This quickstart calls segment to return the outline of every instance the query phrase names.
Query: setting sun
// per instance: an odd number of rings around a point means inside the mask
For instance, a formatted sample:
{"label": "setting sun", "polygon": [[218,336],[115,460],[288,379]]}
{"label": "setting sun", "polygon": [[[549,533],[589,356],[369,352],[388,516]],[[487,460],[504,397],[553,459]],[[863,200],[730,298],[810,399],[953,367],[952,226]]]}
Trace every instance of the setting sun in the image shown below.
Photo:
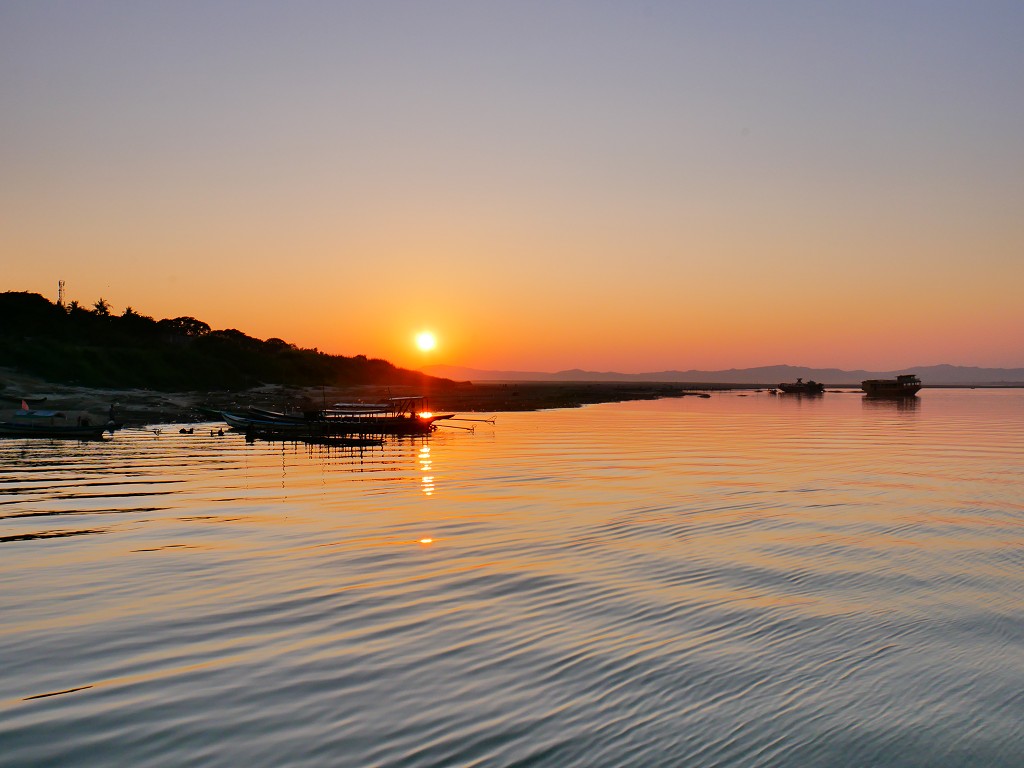
{"label": "setting sun", "polygon": [[437,341],[433,333],[427,331],[419,333],[416,337],[416,346],[422,351],[428,351],[432,350],[436,347]]}

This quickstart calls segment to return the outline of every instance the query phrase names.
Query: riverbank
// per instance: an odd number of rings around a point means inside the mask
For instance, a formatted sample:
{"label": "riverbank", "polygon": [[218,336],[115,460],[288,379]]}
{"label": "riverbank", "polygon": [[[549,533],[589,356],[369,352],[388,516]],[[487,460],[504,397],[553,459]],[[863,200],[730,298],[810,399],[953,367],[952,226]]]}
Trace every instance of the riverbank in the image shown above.
{"label": "riverbank", "polygon": [[691,386],[675,384],[624,382],[515,382],[453,383],[422,390],[406,386],[384,387],[376,385],[337,387],[294,387],[271,385],[236,391],[182,392],[161,392],[143,389],[92,388],[52,383],[8,369],[1,369],[0,379],[5,385],[0,391],[0,419],[9,417],[24,398],[32,408],[64,411],[69,418],[86,417],[98,424],[106,421],[113,405],[116,420],[128,424],[188,423],[210,420],[201,409],[225,410],[258,407],[280,410],[307,410],[323,408],[337,402],[381,402],[395,396],[426,395],[435,411],[467,413],[492,413],[578,407],[589,404],[683,396],[701,391],[732,389],[730,385],[710,384]]}

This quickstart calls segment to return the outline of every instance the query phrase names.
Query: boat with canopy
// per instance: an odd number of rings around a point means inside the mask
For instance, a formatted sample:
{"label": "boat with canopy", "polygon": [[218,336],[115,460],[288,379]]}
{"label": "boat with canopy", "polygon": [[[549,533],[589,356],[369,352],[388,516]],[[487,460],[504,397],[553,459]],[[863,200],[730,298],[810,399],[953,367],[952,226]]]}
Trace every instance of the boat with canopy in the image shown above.
{"label": "boat with canopy", "polygon": [[80,417],[76,424],[67,423],[66,414],[60,411],[23,408],[15,411],[12,420],[0,422],[0,437],[21,438],[48,438],[90,440],[99,440],[107,430],[111,432],[116,428],[113,422],[101,425],[90,424],[88,418]]}
{"label": "boat with canopy", "polygon": [[238,412],[226,411],[220,413],[225,422],[234,429],[247,432],[257,431],[296,435],[426,435],[435,430],[437,422],[453,418],[455,414],[438,414],[429,410],[424,396],[392,397],[383,403],[334,403],[330,408],[298,414],[290,414],[255,408]]}

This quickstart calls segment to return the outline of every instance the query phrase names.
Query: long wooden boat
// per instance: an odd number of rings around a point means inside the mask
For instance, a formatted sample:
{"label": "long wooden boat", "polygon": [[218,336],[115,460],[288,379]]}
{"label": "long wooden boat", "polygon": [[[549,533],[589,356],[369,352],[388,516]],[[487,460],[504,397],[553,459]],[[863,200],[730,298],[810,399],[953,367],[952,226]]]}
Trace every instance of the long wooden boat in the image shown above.
{"label": "long wooden boat", "polygon": [[57,411],[28,409],[22,409],[14,412],[13,420],[0,422],[0,437],[19,438],[34,438],[92,440],[100,440],[106,431],[112,432],[119,427],[113,421],[100,425],[95,425],[87,423],[67,424],[65,413]]}
{"label": "long wooden boat", "polygon": [[886,379],[864,380],[861,384],[863,390],[869,397],[907,397],[914,396],[922,387],[922,382],[915,374],[902,374],[893,379]]}
{"label": "long wooden boat", "polygon": [[428,411],[425,397],[397,397],[380,404],[350,403],[336,403],[331,408],[299,415],[254,408],[239,412],[229,411],[221,412],[222,419],[234,429],[248,433],[262,431],[299,436],[390,435],[409,435],[428,434],[434,430],[438,421],[453,418],[455,414],[438,414]]}
{"label": "long wooden boat", "polygon": [[45,422],[35,423],[23,421],[5,421],[0,423],[0,437],[17,438],[47,438],[89,440],[100,440],[109,427],[105,425],[78,425],[60,424]]}
{"label": "long wooden boat", "polygon": [[297,434],[311,433],[316,430],[317,422],[310,420],[296,420],[270,419],[245,412],[239,412],[221,411],[221,418],[231,427],[237,430],[246,432],[262,430],[284,433],[291,432]]}

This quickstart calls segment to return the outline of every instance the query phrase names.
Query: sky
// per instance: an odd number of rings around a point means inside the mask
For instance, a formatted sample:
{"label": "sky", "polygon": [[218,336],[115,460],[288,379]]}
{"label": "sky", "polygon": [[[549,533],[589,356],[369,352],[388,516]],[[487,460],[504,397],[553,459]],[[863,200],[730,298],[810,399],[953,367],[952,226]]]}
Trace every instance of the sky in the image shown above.
{"label": "sky", "polygon": [[[414,1],[318,2],[63,2],[0,0],[0,290],[34,290],[56,300],[57,280],[83,305],[100,299],[156,317],[195,316],[213,325],[339,354],[385,358],[408,368],[440,363],[487,369],[551,371],[575,368],[637,372],[783,364],[885,370],[938,363],[1024,368],[1024,2],[806,2]],[[420,352],[413,338],[425,329],[437,334],[437,348]]]}

